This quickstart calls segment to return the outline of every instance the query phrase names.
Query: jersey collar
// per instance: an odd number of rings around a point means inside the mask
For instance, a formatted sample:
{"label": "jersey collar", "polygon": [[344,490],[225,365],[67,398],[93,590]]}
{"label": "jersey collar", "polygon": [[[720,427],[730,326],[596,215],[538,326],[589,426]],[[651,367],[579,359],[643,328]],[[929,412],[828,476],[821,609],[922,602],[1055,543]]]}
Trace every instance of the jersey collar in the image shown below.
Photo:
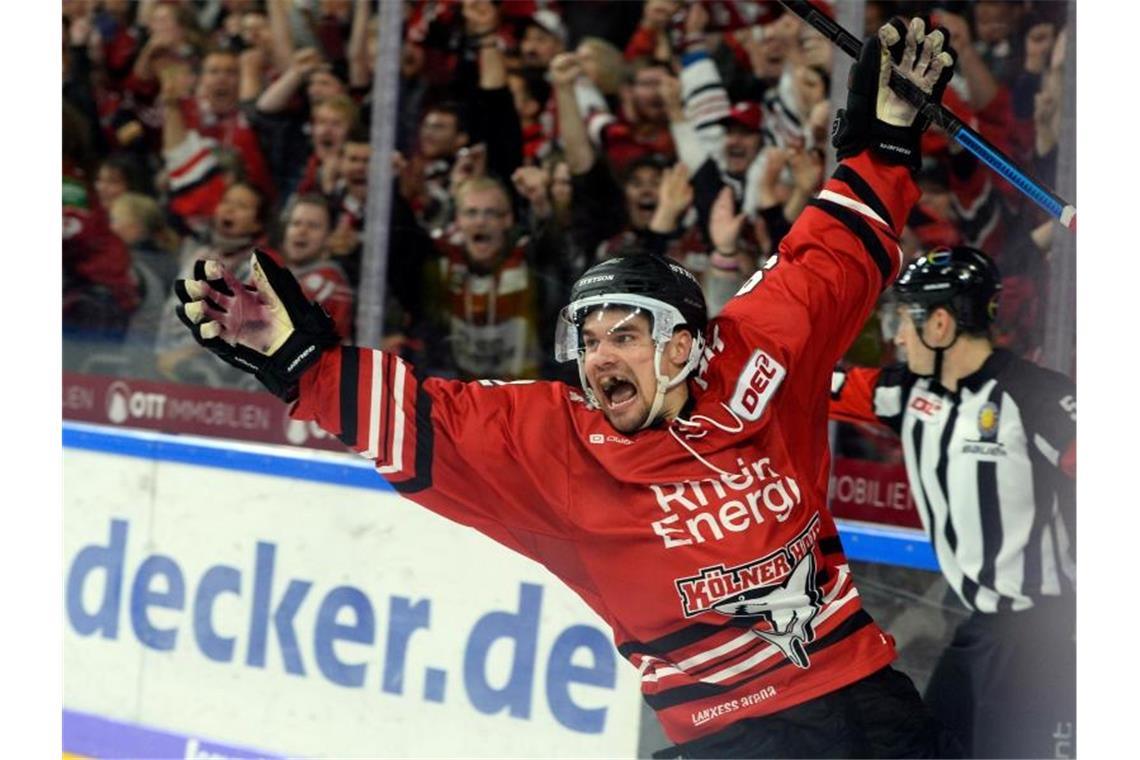
{"label": "jersey collar", "polygon": [[1013,358],[1013,354],[1006,349],[995,348],[977,371],[958,380],[958,389],[967,388],[973,392],[979,391],[986,382],[1000,374]]}

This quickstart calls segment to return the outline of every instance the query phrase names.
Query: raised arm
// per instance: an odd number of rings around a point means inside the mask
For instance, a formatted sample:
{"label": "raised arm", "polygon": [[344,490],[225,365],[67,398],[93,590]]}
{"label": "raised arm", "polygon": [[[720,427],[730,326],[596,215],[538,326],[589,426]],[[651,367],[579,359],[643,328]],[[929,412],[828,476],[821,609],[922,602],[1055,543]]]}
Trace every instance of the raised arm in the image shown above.
{"label": "raised arm", "polygon": [[934,16],[934,21],[949,32],[951,43],[959,55],[956,67],[968,84],[970,107],[976,111],[983,110],[999,92],[1000,85],[987,66],[979,53],[974,49],[968,23],[965,18],[940,9]]}
{"label": "raised arm", "polygon": [[583,73],[576,53],[561,53],[554,58],[550,65],[550,78],[555,92],[559,134],[571,174],[580,175],[587,173],[594,163],[596,156],[588,137],[585,123],[579,110],[575,92],[575,83]]}
{"label": "raised arm", "polygon": [[723,168],[725,131],[720,121],[730,113],[731,104],[717,68],[708,51],[704,38],[704,32],[708,19],[708,12],[699,4],[689,5],[686,13],[684,51],[681,57],[682,65],[680,80],[685,117],[697,139],[704,156],[699,160],[695,157],[686,157],[686,162],[696,167],[705,156],[711,158]]}
{"label": "raised arm", "polygon": [[778,249],[726,305],[721,316],[747,339],[759,346],[801,382],[791,382],[792,393],[805,395],[805,402],[817,393],[876,305],[881,292],[896,278],[904,257],[897,241],[910,211],[920,194],[911,174],[921,163],[919,147],[923,124],[916,121],[916,110],[887,90],[884,73],[895,59],[899,71],[938,101],[951,71],[952,54],[942,50],[944,35],[938,29],[928,35],[917,18],[908,29],[885,25],[878,36],[864,43],[863,52],[853,70],[846,111],[841,112],[834,142],[841,162],[834,175],[800,215]]}
{"label": "raised arm", "polygon": [[[838,421],[889,425],[893,422],[901,423],[902,409],[895,409],[887,395],[877,391],[881,374],[894,375],[906,374],[904,366],[883,370],[875,368],[849,367],[835,369],[832,375],[828,414],[830,419]],[[885,414],[884,418],[877,417],[876,410]]]}
{"label": "raised arm", "polygon": [[[450,519],[474,527],[515,550],[532,557],[543,536],[564,537],[571,528],[562,512],[568,481],[550,469],[551,454],[570,439],[566,415],[554,413],[561,403],[558,384],[505,385],[489,381],[474,383],[417,378],[413,367],[394,355],[375,350],[339,345],[331,318],[306,299],[294,276],[261,251],[254,251],[250,288],[233,278],[219,262],[197,261],[192,278],[175,282],[179,317],[199,343],[233,366],[255,375],[272,394],[293,403],[292,418],[316,422],[352,449],[374,462],[377,470],[397,490]],[[525,423],[541,418],[542,425]]]}
{"label": "raised arm", "polygon": [[281,74],[265,88],[256,101],[257,110],[266,114],[278,113],[285,110],[296,93],[300,90],[309,74],[321,65],[322,60],[319,52],[314,48],[301,48],[294,53],[288,65]]}
{"label": "raised arm", "polygon": [[187,139],[188,131],[185,119],[181,109],[182,100],[189,96],[189,80],[183,66],[173,65],[162,70],[160,79],[161,87],[159,98],[161,104],[163,116],[162,143],[164,152],[172,151],[183,143]]}
{"label": "raised arm", "polygon": [[349,86],[355,88],[367,87],[371,81],[371,69],[368,57],[368,27],[370,19],[372,0],[355,0],[347,54],[349,73]]}
{"label": "raised arm", "polygon": [[285,0],[266,0],[266,4],[269,27],[272,39],[272,54],[275,67],[279,72],[287,69],[292,59],[294,51],[294,43],[289,18],[289,11]]}

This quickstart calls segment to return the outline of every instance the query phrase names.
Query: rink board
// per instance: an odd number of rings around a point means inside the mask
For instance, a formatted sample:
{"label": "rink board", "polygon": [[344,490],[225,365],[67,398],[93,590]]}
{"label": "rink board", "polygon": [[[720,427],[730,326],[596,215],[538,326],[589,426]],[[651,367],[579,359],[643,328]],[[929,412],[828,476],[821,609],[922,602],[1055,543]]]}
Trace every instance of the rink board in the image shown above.
{"label": "rink board", "polygon": [[484,537],[400,499],[357,457],[307,452],[285,456],[276,448],[67,424],[64,433],[64,572],[65,590],[63,750],[81,757],[282,757],[289,756],[636,757],[640,715],[637,672],[616,654],[607,628],[589,608],[544,569]]}

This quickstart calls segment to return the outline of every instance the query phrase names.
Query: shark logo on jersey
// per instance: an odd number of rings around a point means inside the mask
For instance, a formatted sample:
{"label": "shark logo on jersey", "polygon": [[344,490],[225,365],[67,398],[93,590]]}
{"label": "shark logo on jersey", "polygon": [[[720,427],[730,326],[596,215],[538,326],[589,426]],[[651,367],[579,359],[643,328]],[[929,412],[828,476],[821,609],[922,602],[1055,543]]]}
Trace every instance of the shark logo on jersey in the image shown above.
{"label": "shark logo on jersey", "polygon": [[814,640],[814,631],[811,624],[820,609],[822,596],[816,582],[814,554],[810,554],[798,564],[779,591],[759,600],[749,602],[746,607],[762,617],[770,626],[770,630],[752,629],[754,634],[774,645],[797,667],[805,669],[811,665],[804,645]]}
{"label": "shark logo on jersey", "polygon": [[814,640],[813,621],[821,609],[823,596],[817,582],[814,549],[821,526],[818,514],[792,541],[769,555],[732,567],[718,565],[702,568],[697,575],[674,580],[686,618],[710,611],[730,617],[760,619],[751,630],[755,635],[774,645],[797,667],[807,668],[810,664],[805,645]]}

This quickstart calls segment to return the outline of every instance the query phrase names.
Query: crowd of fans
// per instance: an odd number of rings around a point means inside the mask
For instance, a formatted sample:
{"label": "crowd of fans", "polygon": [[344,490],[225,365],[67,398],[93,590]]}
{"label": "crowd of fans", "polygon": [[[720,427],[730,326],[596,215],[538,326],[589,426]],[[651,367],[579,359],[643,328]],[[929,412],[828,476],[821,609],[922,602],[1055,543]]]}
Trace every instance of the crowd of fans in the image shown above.
{"label": "crowd of fans", "polygon": [[[411,0],[402,3],[403,20],[395,130],[392,194],[382,348],[399,352],[423,373],[463,378],[556,378],[577,381],[552,359],[553,324],[576,276],[599,259],[657,251],[675,258],[701,278],[712,315],[761,266],[824,179],[831,118],[832,45],[774,2],[720,0],[627,2],[514,0]],[[63,318],[66,368],[229,386],[246,381],[200,349],[174,316],[171,285],[198,258],[215,258],[244,278],[252,245],[266,250],[293,269],[307,295],[325,306],[347,342],[354,338],[369,185],[372,82],[378,44],[378,4],[361,0],[63,0]],[[883,2],[867,1],[864,33],[895,14],[928,13],[949,32],[959,56],[958,72],[945,97],[948,107],[1049,186],[1055,184],[1067,2]],[[921,202],[908,221],[902,244],[908,257],[939,245],[972,244],[995,256],[1005,281],[996,342],[1034,359],[1040,350],[1054,223],[934,127],[925,136]],[[852,362],[876,365],[892,357],[877,318],[851,350]]]}

